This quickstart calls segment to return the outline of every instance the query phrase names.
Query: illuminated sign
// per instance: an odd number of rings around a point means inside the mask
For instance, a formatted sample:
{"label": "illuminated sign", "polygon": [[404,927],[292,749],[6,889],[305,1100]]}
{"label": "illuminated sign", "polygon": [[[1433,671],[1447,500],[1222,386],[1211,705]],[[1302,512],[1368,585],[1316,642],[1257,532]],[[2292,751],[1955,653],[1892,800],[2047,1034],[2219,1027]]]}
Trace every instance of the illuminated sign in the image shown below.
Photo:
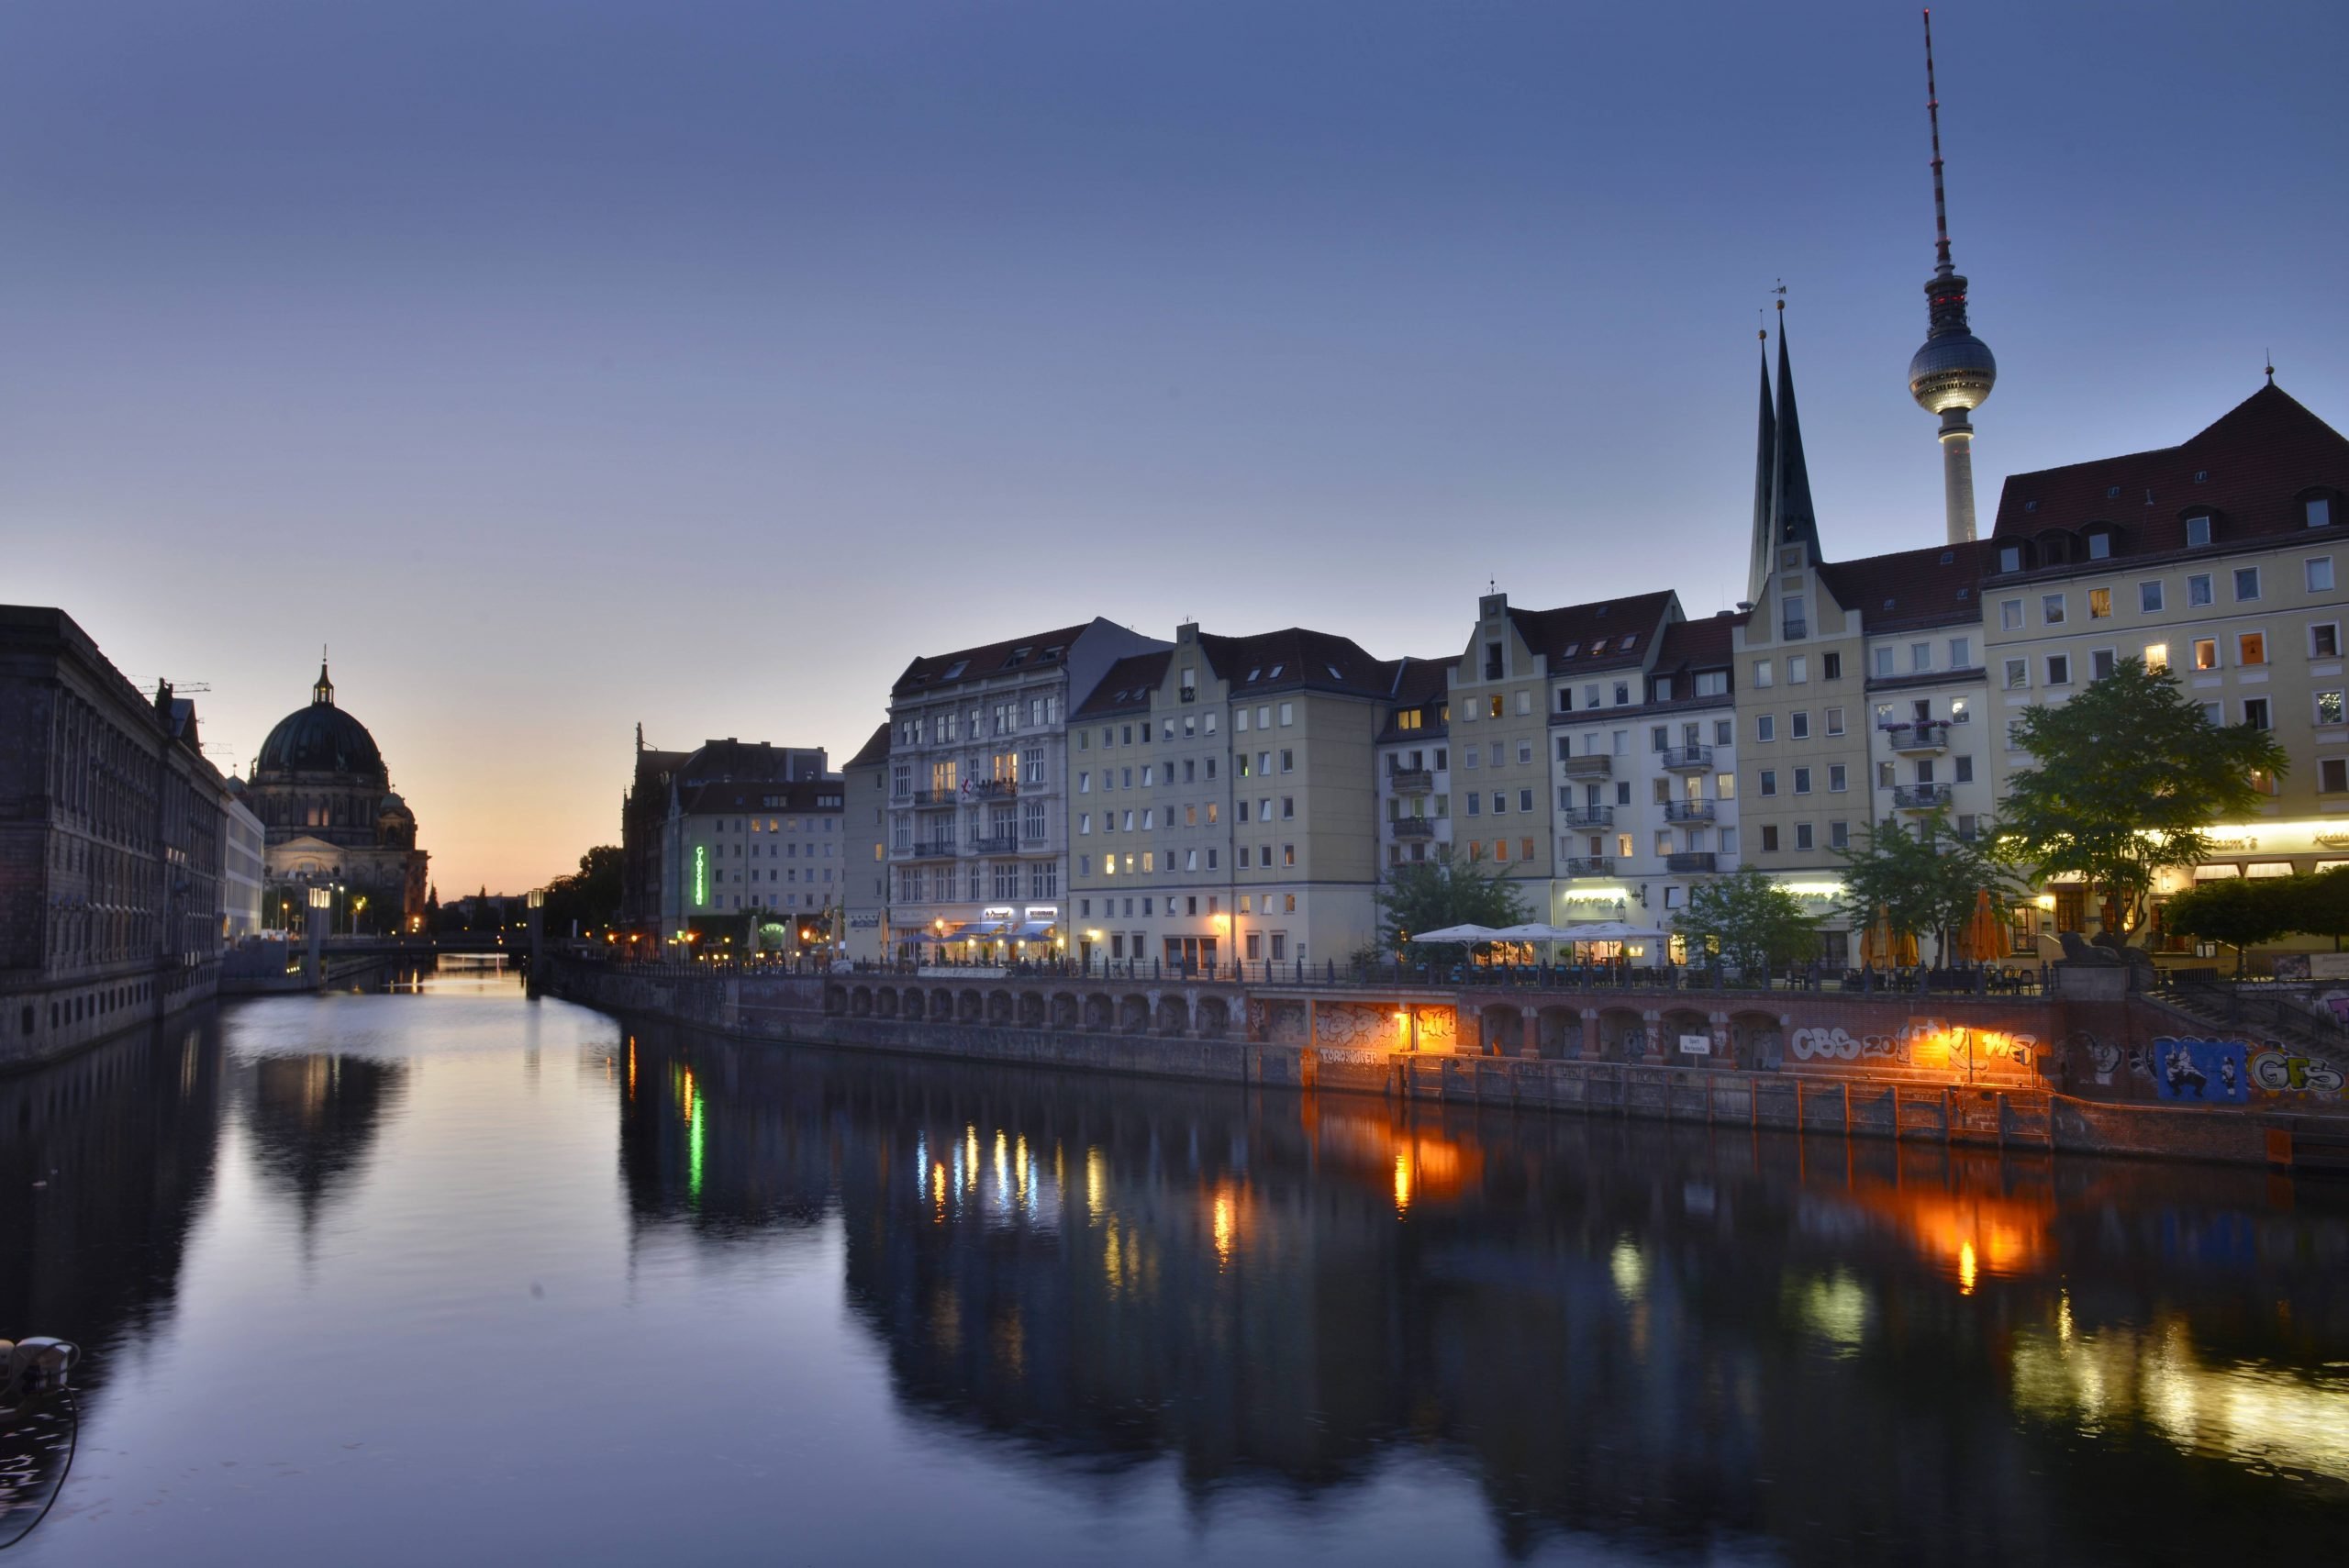
{"label": "illuminated sign", "polygon": [[693,851],[693,902],[697,905],[707,905],[709,901],[708,851],[707,845],[696,845]]}

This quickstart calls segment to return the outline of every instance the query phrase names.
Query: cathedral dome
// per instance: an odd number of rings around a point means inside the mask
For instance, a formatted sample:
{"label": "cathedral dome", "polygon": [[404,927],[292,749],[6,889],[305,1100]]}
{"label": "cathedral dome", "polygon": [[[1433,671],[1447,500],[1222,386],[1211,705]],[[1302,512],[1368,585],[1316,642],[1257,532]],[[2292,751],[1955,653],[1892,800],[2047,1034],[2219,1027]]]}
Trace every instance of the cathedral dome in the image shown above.
{"label": "cathedral dome", "polygon": [[384,779],[387,773],[379,751],[371,734],[361,722],[334,705],[332,686],[323,667],[311,704],[280,720],[264,740],[253,770],[255,778],[289,773],[330,773],[349,777]]}

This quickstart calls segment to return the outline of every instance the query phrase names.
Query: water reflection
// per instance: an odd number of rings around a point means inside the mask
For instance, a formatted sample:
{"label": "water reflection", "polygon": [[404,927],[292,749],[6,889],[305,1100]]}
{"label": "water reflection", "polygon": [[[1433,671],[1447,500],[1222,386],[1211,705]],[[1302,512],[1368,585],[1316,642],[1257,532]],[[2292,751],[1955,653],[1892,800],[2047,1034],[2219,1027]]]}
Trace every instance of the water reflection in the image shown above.
{"label": "water reflection", "polygon": [[[2318,1546],[2349,1522],[2348,1224],[2337,1191],[2226,1169],[2168,1170],[1551,1118],[1398,1114],[1378,1100],[1268,1095],[865,1061],[639,1034],[637,1092],[622,1098],[622,1143],[637,1223],[727,1231],[841,1218],[850,1303],[885,1350],[898,1398],[947,1429],[1000,1436],[1077,1483],[1171,1455],[1201,1509],[1229,1488],[1270,1485],[1301,1504],[1336,1507],[1401,1452],[1466,1469],[1482,1490],[1503,1550],[1523,1555],[1568,1532],[1598,1532],[1637,1552],[1680,1556],[1759,1542],[1795,1560],[2164,1561],[2239,1553],[2245,1540]],[[2190,1516],[2144,1509],[2147,1487],[2190,1487]]]}

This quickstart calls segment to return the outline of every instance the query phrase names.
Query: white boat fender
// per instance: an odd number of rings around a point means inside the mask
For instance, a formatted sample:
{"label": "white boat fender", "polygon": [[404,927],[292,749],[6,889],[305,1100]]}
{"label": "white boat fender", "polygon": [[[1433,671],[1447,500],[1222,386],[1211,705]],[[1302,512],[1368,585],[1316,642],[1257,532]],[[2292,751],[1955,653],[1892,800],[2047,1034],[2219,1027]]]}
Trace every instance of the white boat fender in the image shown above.
{"label": "white boat fender", "polygon": [[80,1349],[72,1342],[50,1337],[35,1336],[13,1342],[0,1339],[0,1405],[14,1405],[33,1395],[67,1386],[72,1367],[80,1359]]}

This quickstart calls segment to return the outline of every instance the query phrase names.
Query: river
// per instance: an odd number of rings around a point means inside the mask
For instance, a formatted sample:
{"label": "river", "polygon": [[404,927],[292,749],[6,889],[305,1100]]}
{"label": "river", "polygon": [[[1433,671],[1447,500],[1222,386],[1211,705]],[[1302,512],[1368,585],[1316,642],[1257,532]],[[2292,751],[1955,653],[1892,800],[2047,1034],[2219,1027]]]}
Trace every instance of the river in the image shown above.
{"label": "river", "polygon": [[2336,1561],[2349,1532],[2349,1185],[2250,1171],[1993,1153],[1152,1083],[742,1045],[523,998],[510,981],[449,979],[413,993],[243,1001],[0,1085],[0,1335],[61,1334],[85,1347],[75,1392],[0,1438],[0,1543],[56,1501],[7,1562],[39,1564],[538,1562],[2185,1562]]}

